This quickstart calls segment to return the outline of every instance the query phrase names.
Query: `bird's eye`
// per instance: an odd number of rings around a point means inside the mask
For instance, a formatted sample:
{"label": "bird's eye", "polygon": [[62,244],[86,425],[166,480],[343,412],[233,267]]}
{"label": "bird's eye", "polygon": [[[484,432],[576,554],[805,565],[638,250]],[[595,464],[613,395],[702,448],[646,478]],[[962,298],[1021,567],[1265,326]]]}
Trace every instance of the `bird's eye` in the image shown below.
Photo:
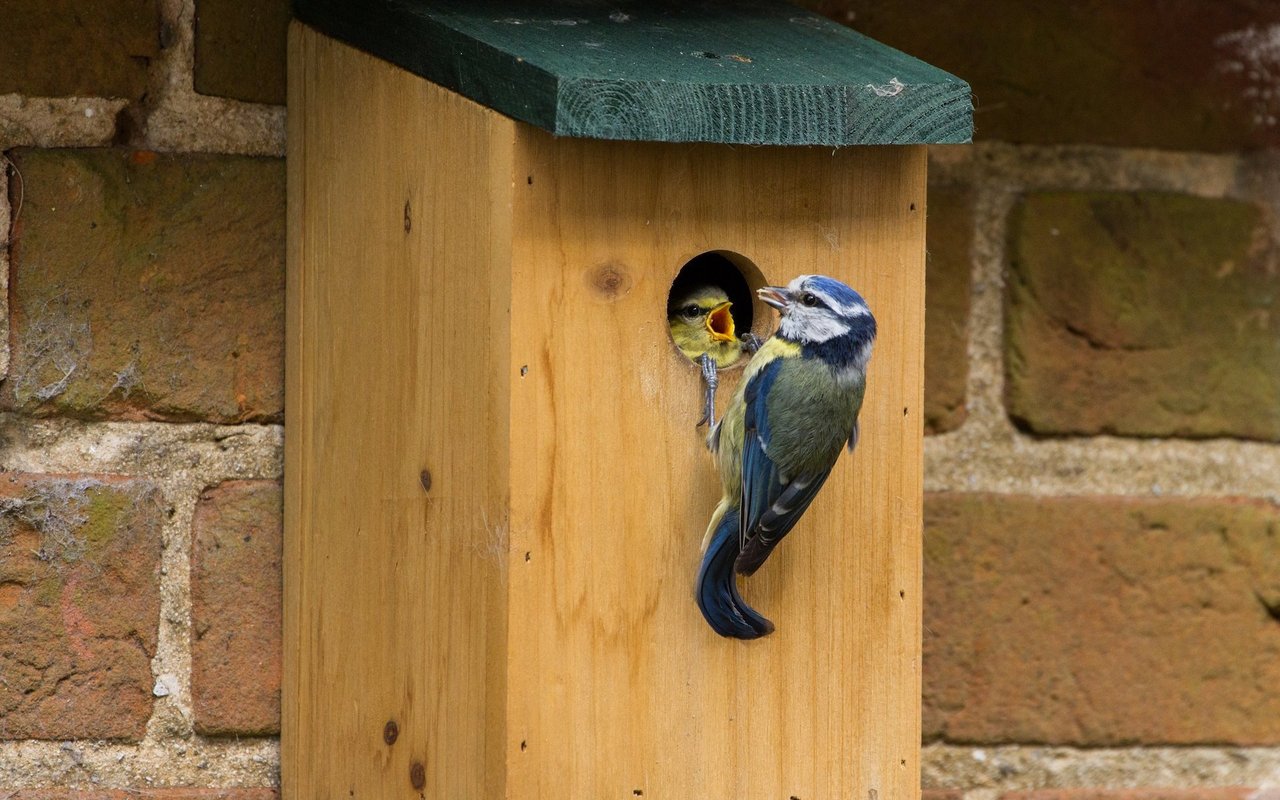
{"label": "bird's eye", "polygon": [[697,305],[691,304],[682,309],[681,313],[687,318],[694,319],[701,316],[701,311]]}
{"label": "bird's eye", "polygon": [[806,291],[800,298],[802,304],[808,307],[813,307],[817,305],[819,301],[816,295]]}

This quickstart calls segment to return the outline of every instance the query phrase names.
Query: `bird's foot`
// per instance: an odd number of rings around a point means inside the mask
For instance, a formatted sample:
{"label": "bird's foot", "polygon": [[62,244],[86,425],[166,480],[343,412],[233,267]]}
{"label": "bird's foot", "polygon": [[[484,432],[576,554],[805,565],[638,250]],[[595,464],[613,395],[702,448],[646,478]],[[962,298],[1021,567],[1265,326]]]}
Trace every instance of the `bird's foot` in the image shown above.
{"label": "bird's foot", "polygon": [[695,427],[699,427],[704,424],[714,427],[715,423],[715,396],[718,385],[718,374],[715,362],[709,355],[705,353],[698,358],[698,363],[701,369],[703,378],[707,387],[705,396],[704,411],[702,418],[698,421]]}
{"label": "bird's foot", "polygon": [[743,351],[750,355],[754,354],[761,346],[763,342],[758,336],[751,332],[747,332],[740,337]]}

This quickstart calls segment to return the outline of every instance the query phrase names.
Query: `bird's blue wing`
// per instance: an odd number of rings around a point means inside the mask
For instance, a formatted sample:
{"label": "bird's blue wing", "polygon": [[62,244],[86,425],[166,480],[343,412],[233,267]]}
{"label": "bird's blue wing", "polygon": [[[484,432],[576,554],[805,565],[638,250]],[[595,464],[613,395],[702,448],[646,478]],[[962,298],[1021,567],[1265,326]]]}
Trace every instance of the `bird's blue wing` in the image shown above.
{"label": "bird's blue wing", "polygon": [[760,371],[747,386],[745,391],[744,436],[742,462],[742,511],[739,530],[742,550],[735,562],[735,570],[742,575],[751,575],[762,565],[778,542],[790,531],[809,506],[829,474],[829,469],[783,477],[769,454],[769,447],[773,436],[767,411],[767,400],[785,360],[776,359]]}

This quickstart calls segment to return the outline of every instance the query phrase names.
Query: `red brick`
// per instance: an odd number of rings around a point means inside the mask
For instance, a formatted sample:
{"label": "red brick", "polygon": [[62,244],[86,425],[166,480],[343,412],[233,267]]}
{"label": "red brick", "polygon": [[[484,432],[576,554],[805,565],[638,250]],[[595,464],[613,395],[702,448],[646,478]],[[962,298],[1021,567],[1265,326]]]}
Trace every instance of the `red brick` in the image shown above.
{"label": "red brick", "polygon": [[926,433],[940,433],[958,428],[966,416],[965,400],[968,371],[968,332],[974,220],[973,193],[970,189],[945,186],[929,186],[928,199],[926,288],[925,423]]}
{"label": "red brick", "polygon": [[1202,787],[1185,789],[1148,788],[1126,789],[1046,789],[1006,793],[1001,796],[1001,800],[1250,800],[1256,790],[1245,788],[1220,788]]}
{"label": "red brick", "polygon": [[160,15],[155,0],[95,0],[87,3],[80,0],[0,0],[0,19],[4,20],[0,56],[0,94],[15,93],[38,97],[81,96],[140,98],[147,88],[149,65],[160,52]]}
{"label": "red brick", "polygon": [[268,788],[165,788],[76,790],[56,789],[22,789],[11,795],[6,795],[7,800],[276,800],[279,796],[278,790]]}
{"label": "red brick", "polygon": [[1015,209],[1011,222],[1006,324],[1007,391],[1010,415],[1026,430],[1042,434],[1218,437],[1280,440],[1280,295],[1276,291],[1277,260],[1261,208],[1244,202],[1148,192],[1049,192],[1029,194]]}
{"label": "red brick", "polygon": [[251,102],[282,104],[285,99],[286,34],[291,12],[289,0],[196,0],[194,88],[198,93],[223,96]]}
{"label": "red brick", "polygon": [[925,503],[924,729],[926,738],[971,743],[1039,743],[1089,746],[1217,744],[1262,745],[1280,742],[1280,595],[1280,507],[1262,502],[1207,499],[1049,498],[983,494],[929,494]]}
{"label": "red brick", "polygon": [[279,732],[282,636],[281,631],[281,599],[282,494],[279,483],[271,481],[227,481],[202,493],[194,518],[191,584],[193,629],[192,656],[192,688],[196,732],[207,735],[259,735]]}
{"label": "red brick", "polygon": [[1280,40],[1280,6],[1270,0],[1241,0],[1229,3],[1172,3],[1164,1],[1038,3],[1021,0],[954,0],[944,3],[915,0],[809,0],[804,4],[969,81],[974,90],[976,138],[1041,144],[1074,143],[1216,151],[1275,146],[1280,143],[1280,96],[1273,91],[1280,65],[1276,42]]}
{"label": "red brick", "polygon": [[110,150],[23,150],[13,157],[23,175],[24,203],[13,233],[11,274],[12,356],[4,403],[31,414],[118,419],[205,420],[224,423],[274,421],[282,416],[284,201],[282,161],[229,156],[159,154]]}
{"label": "red brick", "polygon": [[151,661],[156,649],[159,607],[158,570],[164,509],[160,492],[147,481],[91,476],[53,476],[10,473],[0,476],[0,677],[0,739],[60,739],[91,738],[136,740],[142,737],[152,709]]}

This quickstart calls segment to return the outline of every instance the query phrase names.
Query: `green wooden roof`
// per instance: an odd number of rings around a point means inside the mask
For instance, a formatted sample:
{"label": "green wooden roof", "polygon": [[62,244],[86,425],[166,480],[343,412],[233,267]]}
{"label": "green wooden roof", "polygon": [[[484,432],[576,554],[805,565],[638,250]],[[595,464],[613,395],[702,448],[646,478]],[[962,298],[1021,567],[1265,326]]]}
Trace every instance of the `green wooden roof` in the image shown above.
{"label": "green wooden roof", "polygon": [[964,81],[815,14],[774,0],[666,2],[575,0],[515,1],[511,0],[296,0],[296,16],[319,30],[508,115],[563,136],[609,139],[800,145],[959,143],[972,139],[971,89]]}

